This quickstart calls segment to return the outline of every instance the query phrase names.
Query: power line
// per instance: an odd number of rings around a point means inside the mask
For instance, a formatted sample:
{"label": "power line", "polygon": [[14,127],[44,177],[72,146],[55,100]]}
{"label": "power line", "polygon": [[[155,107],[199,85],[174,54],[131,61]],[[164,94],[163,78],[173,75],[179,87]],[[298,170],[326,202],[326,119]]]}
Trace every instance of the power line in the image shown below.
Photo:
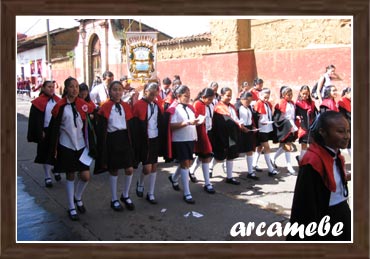
{"label": "power line", "polygon": [[26,30],[23,34],[25,34],[35,26],[41,19],[38,19],[30,28]]}

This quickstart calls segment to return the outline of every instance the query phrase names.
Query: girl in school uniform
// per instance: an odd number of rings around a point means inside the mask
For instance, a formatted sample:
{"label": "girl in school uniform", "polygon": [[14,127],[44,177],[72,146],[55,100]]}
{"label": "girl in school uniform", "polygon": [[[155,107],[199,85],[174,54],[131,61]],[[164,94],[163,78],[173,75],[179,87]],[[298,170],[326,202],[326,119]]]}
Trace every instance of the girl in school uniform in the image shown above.
{"label": "girl in school uniform", "polygon": [[293,143],[297,137],[297,133],[298,129],[295,123],[295,106],[292,100],[293,95],[291,87],[283,86],[281,90],[281,98],[279,103],[275,107],[274,115],[274,119],[276,127],[276,136],[277,140],[280,144],[278,149],[275,154],[274,158],[272,160],[272,164],[276,169],[276,162],[277,158],[284,152],[286,161],[287,169],[290,174],[295,174],[295,170],[293,168],[291,164],[291,157],[290,153],[293,151],[292,145],[292,141]]}
{"label": "girl in school uniform", "polygon": [[300,156],[296,157],[299,162],[305,153],[310,142],[309,135],[309,130],[316,117],[318,113],[315,103],[310,94],[310,88],[306,85],[301,87],[298,98],[296,102],[296,116],[300,122],[300,125],[298,130],[298,134],[299,142],[301,145],[301,149]]}
{"label": "girl in school uniform", "polygon": [[193,105],[197,117],[200,115],[205,117],[205,121],[197,126],[197,130],[198,140],[195,145],[195,152],[197,156],[189,170],[189,175],[192,182],[196,182],[197,180],[194,174],[197,167],[201,164],[205,183],[204,190],[208,193],[212,194],[215,193],[214,186],[210,183],[209,170],[209,164],[213,156],[211,143],[208,134],[212,127],[212,112],[210,106],[213,100],[214,96],[214,92],[212,88],[204,88],[198,95]]}
{"label": "girl in school uniform", "polygon": [[280,173],[273,166],[271,162],[270,155],[270,147],[268,141],[273,139],[272,113],[272,104],[268,101],[270,97],[270,90],[267,88],[263,88],[259,94],[259,100],[255,103],[254,108],[255,112],[257,112],[258,120],[258,127],[259,129],[257,142],[258,141],[263,149],[265,161],[268,168],[268,176],[274,176]]}
{"label": "girl in school uniform", "polygon": [[146,84],[144,88],[144,97],[140,100],[136,102],[133,109],[133,113],[135,121],[136,142],[135,147],[135,155],[137,163],[142,163],[143,168],[136,185],[136,193],[138,197],[143,197],[145,178],[149,178],[149,189],[146,196],[147,201],[152,204],[156,204],[157,202],[154,195],[154,192],[157,174],[157,165],[160,148],[163,125],[162,124],[162,119],[163,109],[156,100],[159,89],[158,83],[152,82],[152,83]]}
{"label": "girl in school uniform", "polygon": [[178,182],[180,174],[184,190],[184,194],[183,198],[186,203],[193,204],[195,202],[190,192],[189,183],[189,168],[193,159],[194,146],[197,139],[197,135],[196,126],[198,121],[195,117],[195,112],[193,108],[189,103],[190,99],[190,91],[188,87],[184,85],[182,85],[176,88],[175,93],[177,100],[166,110],[170,114],[169,123],[169,130],[168,153],[170,158],[174,158],[179,161],[179,165],[175,173],[168,176],[174,190],[178,191],[180,190]]}
{"label": "girl in school uniform", "polygon": [[[342,92],[342,96],[339,102],[338,101],[338,106],[339,112],[340,112],[345,116],[349,123],[351,129],[351,89],[350,87],[346,87]],[[349,141],[347,148],[348,154],[351,155],[351,141]]]}
{"label": "girl in school uniform", "polygon": [[86,83],[82,83],[80,84],[79,85],[79,97],[86,101],[89,105],[90,106],[91,106],[94,110],[96,106],[95,104],[91,99],[89,93],[89,88],[87,84]]}
{"label": "girl in school uniform", "polygon": [[135,206],[129,196],[129,190],[132,182],[134,158],[134,151],[133,147],[134,143],[132,112],[129,104],[122,101],[124,87],[120,81],[112,81],[109,86],[109,93],[110,99],[103,104],[98,112],[97,123],[98,157],[96,161],[94,173],[96,174],[109,171],[111,192],[112,196],[110,204],[111,208],[115,211],[122,211],[123,208],[117,197],[117,193],[118,171],[123,168],[125,172],[123,190],[120,199],[128,210],[134,210]]}
{"label": "girl in school uniform", "polygon": [[245,157],[247,162],[248,170],[247,178],[255,180],[260,179],[256,175],[253,169],[253,151],[255,150],[256,140],[256,130],[254,118],[254,113],[251,104],[253,96],[250,92],[243,92],[240,96],[240,104],[238,108],[238,112],[240,120],[242,121],[245,127],[245,131],[241,131],[240,139],[239,144],[239,153],[245,153]]}
{"label": "girl in school uniform", "polygon": [[[53,186],[51,176],[52,166],[50,161],[47,161],[48,155],[48,142],[46,138],[49,126],[50,121],[52,116],[51,112],[56,103],[61,99],[55,95],[55,91],[54,84],[50,81],[45,81],[41,88],[40,96],[33,100],[30,110],[29,118],[27,139],[29,142],[33,142],[37,143],[37,154],[34,162],[43,165],[45,186],[49,188]],[[55,172],[54,175],[56,181],[60,181],[61,177],[59,173]]]}
{"label": "girl in school uniform", "polygon": [[330,110],[334,111],[339,112],[339,110],[336,102],[335,99],[337,96],[337,90],[335,86],[333,85],[332,85],[325,88],[322,102],[320,106],[319,105],[320,113]]}
{"label": "girl in school uniform", "polygon": [[226,159],[226,171],[227,177],[225,182],[230,184],[237,185],[241,183],[232,177],[233,164],[233,160],[239,156],[238,151],[238,145],[239,141],[240,129],[245,129],[244,125],[241,125],[237,116],[237,112],[235,108],[230,102],[232,98],[232,92],[231,88],[225,87],[221,89],[221,100],[216,105],[214,110],[213,121],[213,139],[214,143],[212,145],[214,154],[214,158],[213,162],[210,167],[214,168],[215,164],[222,161]]}
{"label": "girl in school uniform", "polygon": [[351,211],[348,204],[348,191],[347,182],[350,174],[346,173],[344,157],[340,154],[340,149],[346,148],[350,139],[350,130],[348,122],[342,114],[334,111],[328,111],[321,114],[313,131],[313,141],[300,162],[299,171],[295,187],[290,220],[291,224],[297,223],[306,226],[313,223],[319,224],[322,220],[324,216],[329,216],[331,227],[340,222],[344,225],[340,235],[334,236],[331,231],[324,236],[317,234],[306,236],[302,239],[297,234],[288,236],[286,240],[293,241],[351,241]]}
{"label": "girl in school uniform", "polygon": [[[85,101],[78,97],[79,89],[79,84],[75,78],[69,77],[64,82],[64,91],[61,99],[54,107],[52,111],[52,119],[50,125],[51,148],[50,153],[51,157],[56,159],[54,170],[57,172],[66,172],[66,187],[69,207],[68,214],[72,220],[78,220],[79,216],[76,211],[75,202],[80,213],[85,213],[86,209],[82,201],[82,195],[87,185],[90,178],[89,163],[88,165],[80,161],[80,158],[83,157],[83,153],[88,151],[86,148],[88,144],[88,137],[85,132],[87,132],[85,121],[89,113],[94,112],[91,108]],[[75,189],[75,172],[79,171],[79,180]]]}

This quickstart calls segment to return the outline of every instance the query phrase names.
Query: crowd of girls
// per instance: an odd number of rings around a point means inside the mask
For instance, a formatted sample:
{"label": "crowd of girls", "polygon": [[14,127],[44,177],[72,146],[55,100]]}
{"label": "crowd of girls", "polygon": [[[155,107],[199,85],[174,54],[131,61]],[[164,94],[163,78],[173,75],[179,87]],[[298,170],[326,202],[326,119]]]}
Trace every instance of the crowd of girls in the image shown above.
{"label": "crowd of girls", "polygon": [[[135,183],[136,195],[140,198],[144,197],[151,205],[158,202],[155,193],[158,159],[161,155],[169,161],[176,160],[178,165],[175,171],[168,176],[170,185],[176,192],[183,191],[182,198],[187,203],[194,204],[195,200],[190,191],[189,182],[197,182],[194,172],[200,166],[203,173],[205,192],[213,195],[216,191],[211,181],[214,165],[222,162],[225,173],[225,183],[236,185],[241,184],[233,175],[233,163],[241,154],[245,154],[247,177],[253,180],[259,180],[258,172],[262,171],[257,165],[259,156],[263,154],[269,177],[279,174],[276,163],[278,156],[284,153],[288,172],[294,175],[295,171],[291,162],[292,143],[298,138],[301,145],[301,154],[296,160],[301,161],[311,141],[310,130],[319,112],[323,113],[329,110],[343,113],[349,123],[351,119],[351,88],[344,89],[342,99],[336,104],[336,87],[331,85],[325,88],[323,100],[318,109],[310,95],[310,88],[306,85],[301,87],[295,102],[292,88],[284,86],[280,89],[280,101],[273,107],[270,101],[270,89],[263,87],[263,80],[257,77],[252,88],[245,84],[236,104],[231,103],[234,94],[231,88],[224,87],[218,92],[218,85],[215,81],[202,90],[192,103],[190,88],[182,83],[178,75],[172,81],[168,78],[164,78],[162,88],[159,81],[146,83],[140,99],[129,104],[123,101],[125,87],[123,81],[114,81],[113,74],[107,74],[111,80],[107,86],[107,100],[96,103],[91,100],[88,86],[83,83],[79,85],[76,79],[69,77],[64,81],[64,90],[61,100],[54,94],[53,82],[45,81],[40,96],[32,102],[29,121],[28,140],[38,144],[35,162],[43,164],[45,176],[45,187],[52,187],[51,168],[57,181],[61,180],[60,173],[66,173],[66,186],[69,217],[73,220],[79,220],[79,214],[87,212],[82,197],[90,177],[90,166],[94,164],[93,173],[97,174],[108,172],[111,194],[110,207],[115,211],[123,211],[123,206],[130,210],[134,210],[135,206],[130,196],[130,191],[133,174],[140,163],[143,165]],[[270,156],[271,152],[270,141],[280,144],[274,156]],[[118,177],[123,177],[123,186],[118,188]],[[78,171],[78,183],[74,183]],[[347,147],[350,153],[350,143]]]}

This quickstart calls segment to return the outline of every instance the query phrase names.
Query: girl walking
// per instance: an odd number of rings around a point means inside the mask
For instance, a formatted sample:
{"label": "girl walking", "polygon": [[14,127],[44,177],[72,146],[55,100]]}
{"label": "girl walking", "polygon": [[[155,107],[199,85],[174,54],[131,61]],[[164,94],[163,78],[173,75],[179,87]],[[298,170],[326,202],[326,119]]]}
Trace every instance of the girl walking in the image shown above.
{"label": "girl walking", "polygon": [[[345,116],[349,123],[351,129],[351,89],[352,88],[348,87],[342,90],[342,97],[340,101],[338,102],[338,106],[339,112],[340,112]],[[349,141],[347,148],[348,154],[351,155],[351,141]]]}
{"label": "girl walking", "polygon": [[110,99],[105,102],[101,107],[98,113],[97,123],[98,151],[98,156],[95,167],[94,173],[100,173],[105,171],[109,171],[110,177],[109,176],[112,196],[110,204],[111,208],[115,211],[122,211],[123,209],[117,197],[117,193],[118,171],[123,168],[125,172],[123,190],[120,199],[125,205],[128,210],[134,210],[135,206],[129,196],[129,191],[131,184],[133,172],[133,165],[134,157],[133,144],[134,144],[132,132],[133,132],[133,116],[130,106],[121,100],[124,90],[122,83],[118,81],[112,81],[109,86],[109,93]]}
{"label": "girl walking", "polygon": [[339,112],[335,99],[337,96],[337,90],[335,86],[333,85],[329,85],[324,91],[323,99],[321,104],[320,107],[320,113],[330,110],[334,111]]}
{"label": "girl walking", "polygon": [[[49,144],[46,137],[49,128],[49,124],[52,116],[51,112],[53,108],[60,99],[59,97],[55,95],[55,90],[54,85],[52,81],[45,81],[42,86],[40,94],[37,98],[32,101],[29,117],[28,131],[27,138],[28,141],[37,143],[37,154],[34,162],[43,165],[45,186],[49,188],[53,186],[51,176],[52,166],[50,161],[47,161],[48,155],[48,150]],[[54,176],[56,181],[60,181],[61,177],[59,173],[54,172]]]}

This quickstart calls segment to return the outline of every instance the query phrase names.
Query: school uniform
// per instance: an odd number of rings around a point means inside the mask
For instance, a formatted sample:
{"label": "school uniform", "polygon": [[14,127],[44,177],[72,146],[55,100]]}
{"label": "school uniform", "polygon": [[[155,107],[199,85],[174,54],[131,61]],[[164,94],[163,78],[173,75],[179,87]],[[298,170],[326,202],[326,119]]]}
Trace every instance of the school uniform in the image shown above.
{"label": "school uniform", "polygon": [[280,101],[275,107],[274,116],[276,135],[276,141],[282,143],[287,143],[294,142],[297,137],[296,131],[297,133],[298,129],[295,123],[295,104],[291,101],[289,102],[284,99],[280,99]]}
{"label": "school uniform", "polygon": [[212,145],[215,159],[220,160],[225,160],[223,159],[231,160],[238,157],[238,145],[240,133],[240,128],[238,122],[239,121],[235,107],[231,104],[227,105],[222,102],[218,102],[215,107],[214,110],[212,126],[213,130],[213,141]]}
{"label": "school uniform", "polygon": [[323,99],[323,100],[319,108],[320,108],[320,113],[322,113],[326,111],[332,110],[333,111],[339,112],[339,110],[335,101],[333,98],[325,98],[327,99]]}
{"label": "school uniform", "polygon": [[47,137],[48,136],[47,131],[48,133],[49,124],[52,116],[51,112],[53,108],[60,99],[58,96],[54,95],[50,97],[42,93],[40,96],[31,102],[32,104],[30,110],[28,128],[27,138],[28,142],[33,142],[37,143],[37,154],[34,163],[46,164],[48,161],[48,147],[49,145]]}
{"label": "school uniform", "polygon": [[163,111],[161,106],[155,101],[150,103],[144,99],[140,99],[134,106],[133,110],[135,133],[136,137],[135,138],[137,141],[135,145],[135,159],[137,163],[142,162],[143,165],[158,163],[158,157],[160,154],[160,146],[162,142],[163,134]]}
{"label": "school uniform", "polygon": [[101,106],[109,97],[108,85],[107,87],[104,82],[100,84],[95,86],[91,91],[90,93],[90,97],[93,103],[94,102],[97,106]]}
{"label": "school uniform", "polygon": [[[252,151],[254,151],[256,147],[256,132],[254,131],[250,131],[246,133],[244,132],[240,132],[239,151],[241,153],[246,153]],[[253,116],[253,111],[251,106],[245,107],[241,105],[238,110],[240,120],[242,120],[244,125],[248,130],[252,130],[255,126],[255,124]]]}
{"label": "school uniform", "polygon": [[257,145],[259,145],[259,143],[268,142],[269,140],[273,140],[274,137],[273,132],[273,125],[269,123],[265,125],[261,123],[264,123],[272,121],[272,106],[270,102],[265,102],[259,99],[255,104],[253,108],[258,114],[258,125],[259,131],[257,135],[257,141],[258,139]]}
{"label": "school uniform", "polygon": [[79,160],[89,140],[86,120],[86,116],[93,111],[89,105],[81,98],[77,97],[73,103],[70,103],[66,96],[55,105],[52,111],[52,118],[50,124],[50,136],[51,142],[49,155],[50,154],[51,158],[56,158],[54,169],[55,172],[72,172],[89,170],[89,166],[85,165]]}
{"label": "school uniform", "polygon": [[159,93],[159,95],[163,101],[163,109],[164,111],[168,109],[168,108],[172,103],[174,99],[173,98],[173,94],[170,88],[166,89],[168,90],[161,89]]}
{"label": "school uniform", "polygon": [[[339,112],[340,112],[344,115],[348,122],[351,129],[351,100],[345,97],[342,97],[340,101],[338,103],[338,108]],[[347,148],[350,149],[351,147],[351,141],[349,141]]]}
{"label": "school uniform", "polygon": [[335,153],[332,149],[320,145],[314,142],[309,147],[306,153],[303,157],[300,163],[300,168],[295,187],[293,202],[292,206],[290,222],[307,225],[312,222],[319,223],[324,216],[329,215],[331,227],[338,222],[343,222],[343,233],[336,237],[331,235],[331,231],[327,236],[322,237],[318,234],[308,237],[303,240],[297,236],[288,236],[286,240],[293,241],[349,241],[351,237],[351,212],[347,202],[348,194],[347,182],[345,176],[345,163],[344,158],[339,152]]}
{"label": "school uniform", "polygon": [[196,143],[195,144],[195,153],[201,158],[207,158],[212,157],[212,146],[207,133],[208,131],[207,129],[211,130],[212,126],[210,121],[211,119],[212,113],[210,110],[211,108],[203,103],[201,100],[197,100],[193,105],[195,112],[196,118],[200,115],[205,116],[205,123],[201,124],[196,127],[198,139]]}
{"label": "school uniform", "polygon": [[122,101],[116,103],[111,100],[108,100],[103,104],[98,112],[97,121],[97,132],[98,152],[98,156],[96,160],[94,172],[95,174],[107,171],[112,171],[124,168],[128,168],[134,166],[134,135],[132,134],[133,130],[133,117],[130,106]]}
{"label": "school uniform", "polygon": [[[188,126],[179,129],[173,130],[170,129],[170,126],[168,127],[170,140],[171,146],[169,149],[169,154],[168,154],[170,158],[175,158],[180,161],[187,160],[193,160],[193,155],[195,143],[197,140],[197,133],[195,125],[186,125]],[[177,105],[172,105],[166,110],[170,114],[169,123],[177,123],[185,121],[190,121],[195,119],[195,113],[194,109],[191,105],[185,104],[177,103]]]}
{"label": "school uniform", "polygon": [[315,106],[315,104],[313,100],[310,102],[303,100],[298,100],[296,103],[296,111],[295,109],[296,116],[300,118],[300,125],[298,131],[299,144],[304,143],[306,144],[309,143],[309,130],[311,125],[315,119],[318,112]]}

